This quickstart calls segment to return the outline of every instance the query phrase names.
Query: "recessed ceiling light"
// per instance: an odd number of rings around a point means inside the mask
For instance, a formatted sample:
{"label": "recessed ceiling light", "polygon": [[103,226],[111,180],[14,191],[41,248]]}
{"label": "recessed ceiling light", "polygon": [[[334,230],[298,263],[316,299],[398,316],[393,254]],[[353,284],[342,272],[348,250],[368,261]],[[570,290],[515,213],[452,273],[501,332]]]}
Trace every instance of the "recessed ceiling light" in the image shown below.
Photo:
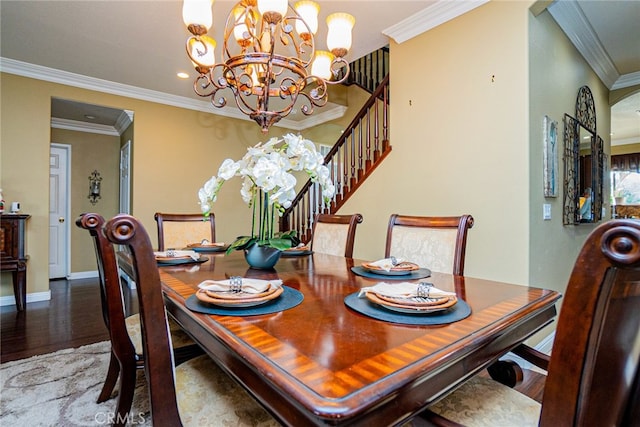
{"label": "recessed ceiling light", "polygon": [[87,114],[88,115],[84,115],[85,118],[89,120],[93,120],[96,119],[96,116]]}
{"label": "recessed ceiling light", "polygon": [[178,75],[177,76],[182,79],[186,79],[189,78],[189,74],[188,74],[184,72],[180,72],[176,74]]}

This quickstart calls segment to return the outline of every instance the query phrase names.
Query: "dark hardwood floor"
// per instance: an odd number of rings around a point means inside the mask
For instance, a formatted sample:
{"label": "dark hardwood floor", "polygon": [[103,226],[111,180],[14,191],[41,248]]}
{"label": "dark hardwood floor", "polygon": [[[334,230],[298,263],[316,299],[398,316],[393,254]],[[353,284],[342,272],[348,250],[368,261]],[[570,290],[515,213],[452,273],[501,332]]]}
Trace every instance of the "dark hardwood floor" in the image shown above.
{"label": "dark hardwood floor", "polygon": [[[76,347],[109,339],[102,315],[98,279],[68,280],[56,280],[50,282],[52,298],[48,301],[27,304],[27,309],[23,312],[17,312],[14,305],[0,308],[1,333],[0,338],[0,362],[7,362],[67,348]],[[536,371],[524,370],[524,381],[514,388],[539,402],[542,398],[544,376]],[[135,293],[123,286],[127,310],[136,305],[131,303],[135,301]],[[487,375],[485,371],[479,375]]]}
{"label": "dark hardwood floor", "polygon": [[0,340],[0,363],[46,353],[66,348],[76,347],[110,339],[102,317],[98,278],[95,279],[67,280],[55,280],[50,282],[51,300],[32,303],[28,303],[25,311],[17,312],[14,305],[1,307],[0,312],[1,331]]}

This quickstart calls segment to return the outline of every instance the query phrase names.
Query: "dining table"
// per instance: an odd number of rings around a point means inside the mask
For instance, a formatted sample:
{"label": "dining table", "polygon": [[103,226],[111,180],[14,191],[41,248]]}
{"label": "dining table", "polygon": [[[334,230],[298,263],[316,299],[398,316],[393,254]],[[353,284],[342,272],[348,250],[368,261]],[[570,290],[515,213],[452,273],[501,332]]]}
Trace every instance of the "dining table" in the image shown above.
{"label": "dining table", "polygon": [[[561,295],[556,291],[490,280],[427,271],[420,278],[371,275],[359,270],[365,260],[309,252],[300,256],[282,256],[273,270],[258,270],[249,268],[241,252],[207,254],[204,262],[159,267],[167,312],[216,362],[283,425],[398,425],[414,417],[431,404],[497,360],[555,319],[557,302]],[[406,283],[427,281],[440,290],[455,292],[458,302],[451,310],[422,313],[395,312],[359,296],[360,289],[381,283]],[[199,284],[206,280],[228,279],[235,276],[270,280],[281,279],[285,292],[276,299],[255,307],[219,307],[194,298]]]}

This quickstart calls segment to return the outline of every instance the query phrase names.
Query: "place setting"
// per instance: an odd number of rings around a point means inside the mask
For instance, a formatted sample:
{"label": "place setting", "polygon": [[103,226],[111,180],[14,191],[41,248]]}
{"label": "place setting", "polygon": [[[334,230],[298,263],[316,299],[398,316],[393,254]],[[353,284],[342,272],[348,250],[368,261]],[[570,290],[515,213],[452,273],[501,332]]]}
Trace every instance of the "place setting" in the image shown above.
{"label": "place setting", "polygon": [[187,250],[191,250],[200,253],[215,253],[222,252],[226,251],[229,245],[224,242],[211,242],[207,239],[203,239],[202,241],[195,243],[188,244],[186,248]]}
{"label": "place setting", "polygon": [[308,244],[301,244],[291,248],[283,250],[281,256],[283,257],[287,257],[304,256],[311,255],[313,252]]}
{"label": "place setting", "polygon": [[466,318],[471,313],[471,309],[465,301],[459,299],[455,293],[436,288],[432,283],[424,282],[408,282],[392,283],[380,282],[370,287],[364,287],[358,292],[348,295],[344,301],[347,306],[360,313],[376,319],[396,323],[419,325],[430,325],[451,323]]}
{"label": "place setting", "polygon": [[425,278],[430,276],[431,272],[429,269],[420,267],[418,264],[391,256],[390,257],[372,262],[365,262],[360,265],[351,267],[352,272],[360,276],[370,278],[386,280],[408,280]]}
{"label": "place setting", "polygon": [[181,250],[169,249],[165,251],[158,251],[154,252],[155,258],[158,266],[167,266],[188,264],[201,263],[206,262],[208,258],[200,255],[198,252],[191,250]]}
{"label": "place setting", "polygon": [[232,276],[228,279],[220,280],[205,280],[199,284],[196,293],[188,298],[185,304],[190,310],[207,314],[231,315],[242,316],[269,314],[293,308],[302,302],[304,296],[299,291],[283,285],[282,280],[278,279],[269,280],[249,278],[238,276]]}

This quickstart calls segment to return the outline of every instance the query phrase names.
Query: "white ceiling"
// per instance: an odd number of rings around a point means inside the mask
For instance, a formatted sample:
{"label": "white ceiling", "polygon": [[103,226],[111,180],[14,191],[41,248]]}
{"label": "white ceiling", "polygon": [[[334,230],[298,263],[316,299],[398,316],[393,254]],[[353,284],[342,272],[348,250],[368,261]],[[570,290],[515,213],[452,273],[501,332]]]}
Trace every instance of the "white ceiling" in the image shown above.
{"label": "white ceiling", "polygon": [[[0,70],[7,72],[128,96],[214,113],[213,107],[194,94],[192,86],[195,74],[185,52],[184,44],[188,35],[181,18],[181,0],[106,1],[102,0],[68,1],[1,0],[0,5]],[[640,1],[560,1],[550,7],[551,13],[607,86],[613,88],[640,84]],[[330,13],[343,10],[356,16],[353,39],[354,44],[346,59],[352,60],[387,44],[390,37],[399,43],[483,4],[487,0],[468,0],[464,1],[432,0],[393,1],[385,0],[317,0],[321,7],[319,45],[324,46],[324,19]],[[615,139],[640,138],[640,93],[633,99],[628,99],[613,108],[612,125]],[[227,14],[235,2],[230,0],[216,0],[214,4],[214,38],[220,40]],[[82,120],[87,113],[68,103],[56,102],[53,114],[63,119]],[[300,118],[290,117],[283,124],[295,130],[312,125],[314,120],[330,119],[330,113],[318,110],[317,119],[306,118],[306,123],[299,123]],[[98,109],[91,114],[99,117],[101,112],[121,116],[121,110]],[[229,116],[246,118],[227,106],[227,111],[215,111]],[[192,79],[180,80],[175,76],[180,71],[191,73]],[[73,117],[58,112],[58,106],[61,111],[76,111]]]}

